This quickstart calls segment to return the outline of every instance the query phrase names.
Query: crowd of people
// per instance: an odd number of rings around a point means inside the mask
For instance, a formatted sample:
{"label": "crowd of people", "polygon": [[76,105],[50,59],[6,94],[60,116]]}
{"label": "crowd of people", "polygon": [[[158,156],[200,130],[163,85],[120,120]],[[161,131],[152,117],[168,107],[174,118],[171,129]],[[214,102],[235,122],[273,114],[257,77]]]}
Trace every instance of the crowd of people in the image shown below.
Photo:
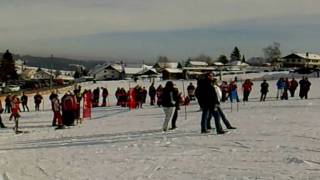
{"label": "crowd of people", "polygon": [[[220,106],[220,104],[229,100],[232,104],[233,101],[240,102],[238,94],[238,83],[236,78],[228,83],[223,80],[219,86],[217,79],[214,78],[212,73],[207,73],[203,79],[199,79],[195,87],[191,82],[187,87],[187,95],[184,97],[172,81],[167,81],[164,87],[161,84],[156,88],[153,82],[147,91],[145,87],[138,85],[128,90],[118,87],[115,93],[117,102],[117,106],[133,108],[142,108],[146,101],[148,94],[150,101],[150,105],[155,106],[162,107],[165,114],[165,118],[163,123],[162,130],[165,131],[176,129],[177,127],[176,121],[178,117],[178,111],[181,105],[187,105],[192,101],[197,100],[202,111],[201,122],[201,133],[208,133],[212,129],[211,124],[211,119],[214,118],[217,134],[223,134],[226,132],[221,125],[220,120],[221,118],[227,129],[236,129],[230,123]],[[93,108],[103,106],[101,107],[110,106],[108,89],[104,87],[98,87],[92,90],[85,90],[82,92],[81,86],[75,86],[74,90],[66,92],[60,100],[57,91],[53,91],[49,97],[53,114],[52,126],[56,126],[56,129],[64,129],[65,126],[72,126],[76,123],[81,122],[80,107],[80,103],[86,96],[90,97],[90,101]],[[276,99],[288,100],[290,92],[290,97],[295,97],[295,92],[300,85],[299,97],[307,99],[311,84],[307,77],[303,77],[299,82],[293,78],[290,80],[287,78],[281,78],[276,82],[277,90]],[[19,125],[20,112],[30,111],[28,104],[28,96],[23,92],[20,98],[16,95],[7,95],[5,99],[4,109],[0,101],[0,113],[10,113],[9,120],[14,120],[15,124],[14,131],[19,134]],[[242,84],[243,102],[249,101],[249,97],[254,85],[250,79],[246,79]],[[269,90],[269,83],[264,79],[260,86],[260,101],[265,101]],[[34,96],[34,107],[35,111],[40,111],[43,101],[43,97],[38,91]],[[0,115],[0,128],[6,128],[2,121]],[[169,129],[169,122],[171,122],[171,126]],[[102,102],[98,101],[102,98]],[[22,107],[20,110],[20,103]]]}

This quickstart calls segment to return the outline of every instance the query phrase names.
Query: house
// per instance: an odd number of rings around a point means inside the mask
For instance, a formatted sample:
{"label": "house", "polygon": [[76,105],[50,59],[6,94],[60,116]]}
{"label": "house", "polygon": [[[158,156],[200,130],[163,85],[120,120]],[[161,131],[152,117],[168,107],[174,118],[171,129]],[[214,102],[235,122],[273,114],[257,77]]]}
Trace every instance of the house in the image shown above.
{"label": "house", "polygon": [[178,62],[158,62],[153,66],[154,70],[155,68],[157,72],[161,73],[163,69],[164,70],[165,68],[174,69],[181,69],[182,67],[182,65]]}
{"label": "house", "polygon": [[56,78],[54,77],[56,76],[52,73],[42,70],[37,70],[35,74],[34,74],[32,79],[37,80],[48,80]]}
{"label": "house", "polygon": [[126,78],[132,78],[135,76],[139,75],[146,67],[140,67],[136,68],[130,67],[124,67],[123,65],[119,64],[112,64],[110,65],[105,65],[104,67],[100,67],[99,70],[95,70],[91,75],[95,77],[96,80],[118,80]]}
{"label": "house", "polygon": [[54,79],[56,83],[57,82],[59,84],[70,84],[74,82],[75,80],[75,78],[74,77],[61,74],[62,75],[59,75]]}
{"label": "house", "polygon": [[183,70],[183,77],[186,79],[197,79],[202,76],[206,73],[211,72],[217,70],[217,68],[212,66],[209,66],[205,67],[184,67]]}
{"label": "house", "polygon": [[225,66],[227,66],[229,70],[239,71],[244,69],[248,67],[249,65],[249,64],[239,61],[233,61],[229,63]]}
{"label": "house", "polygon": [[107,65],[103,67],[102,67],[93,74],[92,74],[96,80],[117,80],[122,79],[122,75],[124,72],[120,64],[114,64],[110,65]]}
{"label": "house", "polygon": [[162,70],[162,78],[163,80],[176,79],[182,79],[184,78],[183,71],[182,69],[174,69],[170,68],[166,68]]}
{"label": "house", "polygon": [[319,68],[320,66],[320,55],[316,54],[308,53],[308,52],[306,53],[293,53],[281,58],[283,61],[283,66],[286,67],[290,67],[307,68]]}
{"label": "house", "polygon": [[208,65],[208,63],[207,62],[199,61],[187,61],[186,65],[184,66],[189,67],[207,67]]}
{"label": "house", "polygon": [[38,72],[34,69],[27,69],[23,71],[22,70],[21,77],[23,80],[29,80],[34,79],[34,75]]}

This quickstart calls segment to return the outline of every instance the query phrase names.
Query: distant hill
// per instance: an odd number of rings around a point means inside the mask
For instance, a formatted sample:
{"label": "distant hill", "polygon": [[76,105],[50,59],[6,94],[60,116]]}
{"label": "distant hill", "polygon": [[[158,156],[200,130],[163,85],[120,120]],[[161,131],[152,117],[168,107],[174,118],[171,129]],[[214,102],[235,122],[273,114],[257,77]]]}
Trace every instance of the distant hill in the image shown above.
{"label": "distant hill", "polygon": [[[59,70],[75,70],[75,67],[71,66],[72,64],[81,65],[87,68],[88,69],[90,69],[94,67],[98,64],[102,64],[106,63],[106,61],[98,60],[78,60],[65,58],[57,57],[42,57],[30,56],[28,55],[24,56],[14,55],[14,60],[20,59],[24,61],[25,61],[26,65],[29,66],[33,66],[42,68],[46,68],[50,69],[51,68]],[[2,57],[3,53],[0,53],[0,57]]]}

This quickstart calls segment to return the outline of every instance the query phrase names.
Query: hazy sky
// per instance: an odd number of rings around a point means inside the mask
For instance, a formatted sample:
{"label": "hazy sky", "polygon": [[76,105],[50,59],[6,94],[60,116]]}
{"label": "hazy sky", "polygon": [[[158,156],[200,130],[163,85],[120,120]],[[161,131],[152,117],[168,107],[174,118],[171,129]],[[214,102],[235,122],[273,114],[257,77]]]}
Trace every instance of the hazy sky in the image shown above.
{"label": "hazy sky", "polygon": [[318,40],[320,36],[320,0],[198,0],[0,0],[0,52],[10,48],[14,53],[47,56],[53,55],[79,58],[102,59],[114,58],[154,60],[158,55],[166,55],[170,58],[179,60],[191,56],[196,56],[203,53],[215,57],[221,54],[229,54],[236,45],[247,57],[263,55],[261,49],[275,41],[280,42],[283,53],[288,53],[293,50],[300,51],[320,52],[320,48]]}

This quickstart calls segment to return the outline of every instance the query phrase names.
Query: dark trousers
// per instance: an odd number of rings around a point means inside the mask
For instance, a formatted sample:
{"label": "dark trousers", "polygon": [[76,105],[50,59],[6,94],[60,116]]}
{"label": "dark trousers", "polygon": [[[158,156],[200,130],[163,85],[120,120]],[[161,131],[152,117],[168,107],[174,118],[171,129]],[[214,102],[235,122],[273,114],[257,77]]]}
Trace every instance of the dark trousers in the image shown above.
{"label": "dark trousers", "polygon": [[172,123],[171,128],[173,129],[177,128],[176,123],[178,116],[178,111],[176,107],[172,118],[171,125]]}
{"label": "dark trousers", "polygon": [[2,121],[2,117],[0,115],[0,128],[5,128],[5,126]]}
{"label": "dark trousers", "polygon": [[217,109],[222,120],[227,128],[231,128],[232,127],[230,123],[226,117],[220,106],[218,106]]}
{"label": "dark trousers", "polygon": [[72,111],[63,111],[62,114],[62,120],[64,124],[64,125],[69,126],[70,126],[74,125],[75,115],[76,114]]}
{"label": "dark trousers", "polygon": [[26,108],[29,113],[29,109],[26,103],[22,103],[23,110],[25,113]]}
{"label": "dark trousers", "polygon": [[301,99],[306,98],[304,99],[308,99],[308,91],[310,90],[300,89],[299,95]]}
{"label": "dark trousers", "polygon": [[108,97],[103,97],[102,106],[105,107],[106,105],[106,98]]}
{"label": "dark trousers", "polygon": [[[222,120],[226,127],[226,128],[230,128],[232,127],[230,123],[226,117],[221,107],[219,106],[217,106],[217,110]],[[207,127],[210,127],[209,129],[211,129],[211,121],[212,116],[210,113],[208,119],[207,123]]]}
{"label": "dark trousers", "polygon": [[40,108],[39,110],[40,106],[40,103],[35,103],[35,111],[40,111]]}
{"label": "dark trousers", "polygon": [[265,101],[267,93],[261,93],[260,101]]}
{"label": "dark trousers", "polygon": [[11,113],[11,105],[7,104],[6,103],[4,112],[7,113],[5,112],[10,113]]}
{"label": "dark trousers", "polygon": [[155,96],[150,96],[150,105],[154,105],[155,103]]}
{"label": "dark trousers", "polygon": [[217,133],[219,133],[223,131],[220,121],[220,116],[218,110],[202,109],[202,113],[201,126],[201,132],[204,132],[208,130],[208,121],[210,124],[210,118],[211,120],[210,116],[213,116],[214,117],[216,129]]}
{"label": "dark trousers", "polygon": [[243,101],[248,101],[248,98],[250,94],[250,91],[244,91],[243,94]]}
{"label": "dark trousers", "polygon": [[288,89],[285,89],[283,92],[282,97],[281,95],[281,100],[288,100]]}
{"label": "dark trousers", "polygon": [[221,101],[224,102],[227,100],[227,92],[223,91],[222,92],[222,96]]}
{"label": "dark trousers", "polygon": [[292,98],[293,96],[294,98],[295,92],[296,89],[291,89],[289,90]]}

